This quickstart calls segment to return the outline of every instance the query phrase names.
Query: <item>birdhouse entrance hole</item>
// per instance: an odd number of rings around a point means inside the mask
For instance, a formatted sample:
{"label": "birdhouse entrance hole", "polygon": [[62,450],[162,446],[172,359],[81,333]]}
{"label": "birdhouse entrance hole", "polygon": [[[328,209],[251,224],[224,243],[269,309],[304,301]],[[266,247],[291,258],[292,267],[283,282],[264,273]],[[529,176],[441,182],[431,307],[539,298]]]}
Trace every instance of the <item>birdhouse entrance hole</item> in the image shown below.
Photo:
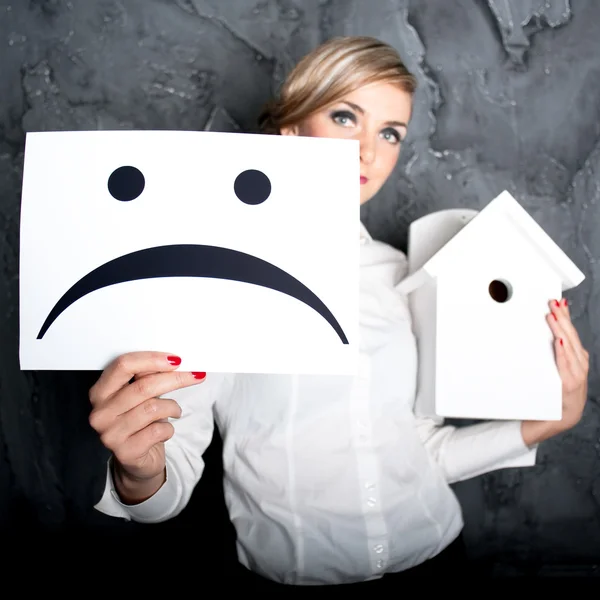
{"label": "birdhouse entrance hole", "polygon": [[507,301],[511,298],[512,294],[512,288],[508,282],[501,280],[496,279],[492,281],[489,285],[489,292],[492,299],[499,303],[503,303]]}

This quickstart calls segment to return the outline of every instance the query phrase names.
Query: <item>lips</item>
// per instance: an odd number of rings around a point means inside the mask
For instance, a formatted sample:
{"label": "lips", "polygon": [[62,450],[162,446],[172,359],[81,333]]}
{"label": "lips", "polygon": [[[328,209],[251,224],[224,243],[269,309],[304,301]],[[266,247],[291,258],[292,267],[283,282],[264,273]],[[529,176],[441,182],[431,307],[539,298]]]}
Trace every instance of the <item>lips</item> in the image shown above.
{"label": "lips", "polygon": [[202,245],[171,245],[150,248],[138,251],[119,257],[100,266],[83,277],[70,288],[58,301],[48,315],[36,338],[41,340],[54,321],[70,306],[85,295],[102,288],[124,282],[145,279],[169,277],[196,277],[224,279],[253,284],[271,289],[290,296],[302,302],[320,314],[331,326],[345,345],[349,343],[341,327],[329,309],[309,288],[286,272],[272,264],[253,256],[227,248]]}
{"label": "lips", "polygon": [[368,182],[368,178],[364,176],[362,176],[361,175],[360,180],[361,185],[363,185],[367,183]]}

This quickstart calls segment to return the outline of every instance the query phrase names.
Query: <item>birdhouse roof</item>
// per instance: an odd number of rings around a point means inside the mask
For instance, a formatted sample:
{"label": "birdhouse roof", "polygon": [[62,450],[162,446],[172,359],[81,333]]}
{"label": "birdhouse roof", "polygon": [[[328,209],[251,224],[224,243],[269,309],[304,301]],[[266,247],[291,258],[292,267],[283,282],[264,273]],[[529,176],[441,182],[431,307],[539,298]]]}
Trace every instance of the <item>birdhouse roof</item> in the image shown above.
{"label": "birdhouse roof", "polygon": [[578,286],[585,277],[581,271],[543,229],[514,198],[509,192],[504,191],[487,205],[473,218],[433,256],[421,268],[431,277],[437,277],[444,269],[448,269],[450,265],[458,264],[461,258],[477,249],[473,247],[481,244],[482,236],[482,228],[512,227],[521,235],[525,236],[531,243],[532,251],[540,253],[549,265],[557,274],[561,278],[563,290]]}

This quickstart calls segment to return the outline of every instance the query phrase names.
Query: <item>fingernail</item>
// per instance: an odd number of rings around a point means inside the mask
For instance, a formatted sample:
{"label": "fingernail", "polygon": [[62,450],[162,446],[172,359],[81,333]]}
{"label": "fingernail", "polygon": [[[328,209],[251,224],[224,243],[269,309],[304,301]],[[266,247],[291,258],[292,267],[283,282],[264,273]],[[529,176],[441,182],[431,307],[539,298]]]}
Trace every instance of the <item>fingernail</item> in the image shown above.
{"label": "fingernail", "polygon": [[563,340],[561,337],[560,341],[560,345],[563,346],[564,346]]}
{"label": "fingernail", "polygon": [[555,304],[558,308],[560,305],[560,304],[558,300],[555,300]]}
{"label": "fingernail", "polygon": [[558,320],[556,315],[553,311],[552,314],[552,315],[556,321]]}
{"label": "fingernail", "polygon": [[564,306],[566,307],[568,303],[567,304],[567,299],[565,298],[564,297],[562,301]]}
{"label": "fingernail", "polygon": [[180,365],[181,363],[182,362],[180,357],[174,356],[169,356],[167,359],[171,365]]}
{"label": "fingernail", "polygon": [[192,372],[192,375],[197,379],[203,379],[206,377],[206,373],[204,372]]}

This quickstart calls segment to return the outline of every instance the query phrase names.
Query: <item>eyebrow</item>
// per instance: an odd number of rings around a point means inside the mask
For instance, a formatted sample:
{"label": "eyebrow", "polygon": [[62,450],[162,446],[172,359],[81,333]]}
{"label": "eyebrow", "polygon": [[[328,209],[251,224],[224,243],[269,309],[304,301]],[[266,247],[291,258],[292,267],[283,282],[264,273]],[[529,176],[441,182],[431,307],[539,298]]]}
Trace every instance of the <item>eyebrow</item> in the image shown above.
{"label": "eyebrow", "polygon": [[[349,106],[358,112],[364,115],[366,111],[361,107],[351,102],[344,100],[341,102]],[[403,127],[408,130],[407,124],[403,122],[399,121],[389,121],[384,124],[390,126]]]}

